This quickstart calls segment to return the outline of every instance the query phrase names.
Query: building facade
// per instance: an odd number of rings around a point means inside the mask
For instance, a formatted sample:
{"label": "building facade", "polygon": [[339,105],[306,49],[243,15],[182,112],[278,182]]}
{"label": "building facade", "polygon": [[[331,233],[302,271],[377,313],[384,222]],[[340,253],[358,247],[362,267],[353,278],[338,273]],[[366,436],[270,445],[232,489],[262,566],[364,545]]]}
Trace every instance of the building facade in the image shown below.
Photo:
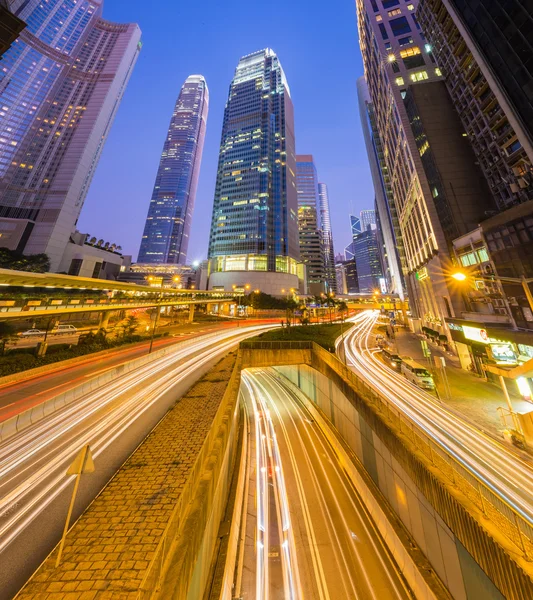
{"label": "building facade", "polygon": [[0,67],[0,233],[5,246],[28,254],[45,252],[50,257],[52,270],[57,270],[70,236],[73,232],[106,139],[141,48],[139,27],[135,24],[123,25],[103,20],[101,3],[84,0],[30,0],[13,4],[11,11],[28,25],[3,56]]}
{"label": "building facade", "polygon": [[308,293],[316,295],[325,292],[327,287],[324,248],[324,242],[320,220],[320,206],[317,171],[312,155],[296,155],[296,181],[298,197],[298,221],[300,252],[301,261],[306,267]]}
{"label": "building facade", "polygon": [[366,231],[370,228],[376,227],[376,214],[374,209],[367,209],[360,212],[360,227],[362,232]]}
{"label": "building facade", "polygon": [[533,29],[533,3],[529,0],[511,0],[507,3],[455,0],[421,0],[417,14],[425,34],[445,78],[447,88],[461,120],[499,210],[533,199],[533,95],[529,91],[533,86],[533,42],[530,34]]}
{"label": "building facade", "polygon": [[286,78],[277,55],[269,48],[242,57],[236,69],[225,108],[209,245],[209,288],[231,290],[234,286],[248,285],[274,295],[282,295],[281,289],[302,289],[305,271],[299,261],[298,210],[293,107]]}
{"label": "building facade", "polygon": [[[389,200],[392,193],[382,145],[377,129],[374,112],[364,77],[360,77],[357,82],[358,99],[361,122],[371,173],[375,194],[375,205],[376,223],[378,227],[378,237],[382,240],[380,244],[382,248],[384,273],[387,284],[388,291],[397,294],[402,300],[404,297],[403,274],[400,260],[405,263],[405,252],[401,238],[396,238],[395,231],[399,229],[397,215],[393,213],[394,204]],[[396,223],[396,229],[393,224],[394,219]]]}
{"label": "building facade", "polygon": [[209,101],[209,95],[205,78],[200,75],[192,75],[187,78],[180,91],[165,139],[139,252],[139,263],[155,263],[186,264],[188,246],[205,136]]}
{"label": "building facade", "polygon": [[[390,179],[391,194],[388,199],[398,219],[393,221],[396,239],[401,239],[405,249],[404,276],[409,293],[411,313],[423,326],[430,327],[452,339],[445,320],[464,310],[464,301],[450,281],[449,273],[453,265],[452,242],[448,232],[454,227],[461,234],[466,232],[463,226],[470,221],[474,213],[471,205],[477,205],[477,193],[470,195],[472,189],[469,182],[460,203],[454,203],[454,194],[457,190],[452,179],[442,178],[448,187],[446,199],[437,195],[428,178],[428,160],[423,161],[423,155],[430,151],[434,160],[443,160],[440,164],[434,164],[436,171],[444,170],[448,176],[453,173],[449,166],[453,159],[453,152],[443,149],[444,145],[453,141],[460,155],[464,155],[468,141],[459,122],[458,140],[447,135],[449,109],[443,114],[427,103],[427,97],[439,98],[439,105],[449,107],[453,113],[453,106],[442,85],[433,88],[431,93],[422,91],[442,81],[442,74],[417,20],[417,0],[404,5],[398,1],[384,3],[373,0],[357,0],[360,42],[368,88],[377,130],[382,146],[387,175]],[[432,142],[426,130],[426,139],[421,141],[418,120],[406,110],[409,103],[416,105],[419,120],[423,111],[426,118],[431,117],[428,127],[432,131]],[[462,165],[457,176],[461,186],[465,173]],[[451,215],[453,224],[442,221],[443,215]],[[459,213],[448,210],[450,205],[458,206]],[[440,152],[432,152],[431,145],[433,141]],[[453,126],[457,127],[457,116]]]}
{"label": "building facade", "polygon": [[319,183],[318,188],[320,211],[320,225],[322,233],[323,243],[324,262],[326,274],[326,280],[328,291],[337,292],[337,280],[335,274],[335,258],[333,237],[331,224],[329,200],[327,185],[324,183]]}

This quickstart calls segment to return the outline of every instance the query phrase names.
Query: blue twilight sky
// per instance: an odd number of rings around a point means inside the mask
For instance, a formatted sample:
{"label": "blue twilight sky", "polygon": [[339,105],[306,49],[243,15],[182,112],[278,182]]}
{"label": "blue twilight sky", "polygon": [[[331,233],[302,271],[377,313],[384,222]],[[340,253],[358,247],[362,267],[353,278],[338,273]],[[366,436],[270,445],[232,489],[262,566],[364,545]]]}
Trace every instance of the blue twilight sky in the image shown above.
{"label": "blue twilight sky", "polygon": [[143,48],[106,144],[78,224],[80,230],[119,244],[136,259],[163,143],[177,95],[188,74],[204,74],[211,94],[206,137],[188,255],[189,262],[206,257],[224,105],[234,70],[240,56],[269,46],[278,54],[287,77],[295,110],[296,149],[299,154],[314,154],[320,180],[328,184],[336,253],[350,242],[349,212],[373,207],[373,189],[359,119],[355,81],[363,72],[357,37],[355,0],[271,0],[267,1],[225,0],[150,0],[106,0],[103,15],[108,21],[137,22],[142,30]]}

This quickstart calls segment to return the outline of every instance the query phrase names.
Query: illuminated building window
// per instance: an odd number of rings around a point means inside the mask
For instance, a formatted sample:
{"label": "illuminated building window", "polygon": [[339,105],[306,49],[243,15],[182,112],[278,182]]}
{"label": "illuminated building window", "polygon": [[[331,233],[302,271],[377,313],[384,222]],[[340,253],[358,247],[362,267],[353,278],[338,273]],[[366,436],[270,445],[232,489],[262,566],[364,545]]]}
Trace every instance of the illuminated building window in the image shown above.
{"label": "illuminated building window", "polygon": [[404,81],[403,77],[400,76],[396,78],[395,81],[398,86],[400,86],[404,85]]}
{"label": "illuminated building window", "polygon": [[414,73],[410,74],[410,79],[414,82],[425,80],[429,78],[427,71],[421,71]]}

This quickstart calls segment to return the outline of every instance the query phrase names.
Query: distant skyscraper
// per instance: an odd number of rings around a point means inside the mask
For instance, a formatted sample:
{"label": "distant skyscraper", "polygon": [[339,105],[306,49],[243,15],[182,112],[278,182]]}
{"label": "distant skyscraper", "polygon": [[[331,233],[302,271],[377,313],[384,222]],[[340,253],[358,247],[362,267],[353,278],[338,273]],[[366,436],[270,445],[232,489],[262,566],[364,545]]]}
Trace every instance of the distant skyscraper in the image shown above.
{"label": "distant skyscraper", "polygon": [[278,58],[272,50],[265,49],[240,58],[230,89],[224,116],[209,246],[210,272],[209,289],[225,289],[229,291],[235,286],[249,286],[272,294],[283,295],[282,289],[298,288],[303,273],[299,263],[298,212],[293,107],[286,78]]}
{"label": "distant skyscraper", "polygon": [[138,263],[160,263],[185,264],[201,162],[208,114],[209,95],[205,78],[200,75],[191,75],[185,81],[178,96],[165,140],[149,208],[138,259]]}
{"label": "distant skyscraper", "polygon": [[319,182],[318,187],[320,210],[320,224],[322,233],[323,243],[324,262],[326,274],[326,280],[330,291],[337,292],[337,280],[335,274],[335,260],[333,238],[330,215],[329,199],[327,185]]}
{"label": "distant skyscraper", "polygon": [[383,277],[383,274],[376,228],[371,229],[369,224],[369,228],[356,236],[354,239],[354,258],[356,266],[359,293],[371,294],[376,290],[381,290],[380,281]]}
{"label": "distant skyscraper", "polygon": [[376,215],[374,209],[368,209],[360,212],[360,227],[362,232],[367,231],[369,227],[374,228],[371,226],[376,226]]}
{"label": "distant skyscraper", "polygon": [[3,246],[29,253],[48,253],[52,270],[57,269],[84,202],[103,147],[141,47],[139,26],[112,23],[101,18],[103,4],[82,0],[30,0],[11,4],[13,13],[28,25],[3,56],[0,65],[0,232]]}
{"label": "distant skyscraper", "polygon": [[350,215],[350,222],[351,232],[352,238],[356,235],[362,231],[361,227],[361,223],[360,218],[354,215]]}
{"label": "distant skyscraper", "polygon": [[298,221],[301,261],[305,264],[306,268],[308,291],[312,294],[319,294],[326,291],[326,274],[323,247],[323,240],[320,223],[320,213],[318,183],[316,167],[312,155],[296,155],[296,173],[298,200]]}

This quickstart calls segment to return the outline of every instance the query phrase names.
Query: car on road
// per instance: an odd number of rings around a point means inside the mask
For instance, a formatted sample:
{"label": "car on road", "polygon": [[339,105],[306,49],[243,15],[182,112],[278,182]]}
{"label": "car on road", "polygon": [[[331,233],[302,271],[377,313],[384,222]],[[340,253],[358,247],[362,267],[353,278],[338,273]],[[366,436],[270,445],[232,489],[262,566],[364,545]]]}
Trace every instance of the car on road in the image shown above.
{"label": "car on road", "polygon": [[19,334],[20,336],[25,337],[29,337],[44,336],[45,332],[38,329],[31,329],[26,331]]}
{"label": "car on road", "polygon": [[62,325],[58,325],[52,332],[54,334],[70,334],[72,335],[77,333],[77,328],[72,325],[66,324]]}

